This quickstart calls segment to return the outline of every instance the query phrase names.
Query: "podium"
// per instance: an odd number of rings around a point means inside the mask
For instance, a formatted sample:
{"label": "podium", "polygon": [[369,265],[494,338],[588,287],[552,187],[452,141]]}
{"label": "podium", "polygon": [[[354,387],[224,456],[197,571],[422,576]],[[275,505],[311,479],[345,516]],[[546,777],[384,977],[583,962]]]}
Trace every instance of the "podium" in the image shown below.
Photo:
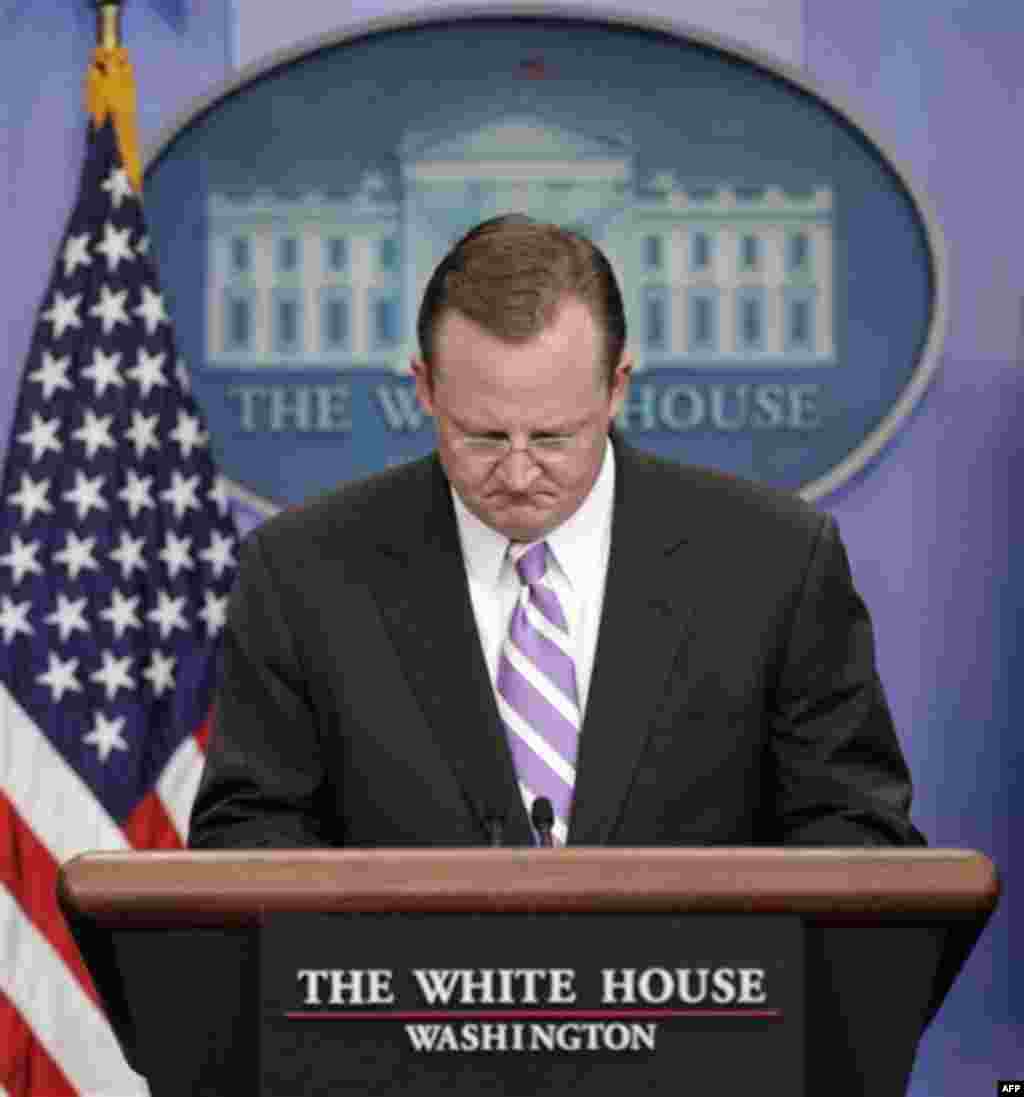
{"label": "podium", "polygon": [[[267,1033],[268,932],[283,919],[273,947],[311,947],[312,928],[354,917],[368,962],[339,959],[330,943],[318,965],[345,969],[333,993],[334,1012],[288,1014],[326,1028],[328,1019],[366,1017],[351,1011],[354,968],[379,970],[378,931],[407,951],[445,926],[444,956],[457,955],[461,937],[477,941],[468,971],[507,969],[504,951],[517,940],[577,939],[621,992],[622,971],[656,972],[646,1002],[665,1003],[662,972],[675,973],[685,926],[727,924],[739,945],[760,924],[788,923],[799,930],[800,1068],[805,1093],[879,1097],[904,1094],[919,1036],[941,1003],[996,905],[1000,883],[989,859],[972,851],[935,849],[615,848],[569,847],[558,849],[388,849],[96,853],[81,855],[61,868],[59,900],[129,1063],[149,1080],[153,1097],[277,1093],[391,1092],[384,1084],[319,1088],[315,1074],[297,1067],[295,1089],[265,1089],[268,1060],[260,1050]],[[647,1062],[644,1090],[654,1093],[782,1092],[767,1078],[744,1075],[744,1052],[722,1057],[720,1088],[707,1078],[686,1086],[676,1066],[662,1084],[650,1078],[651,1056],[618,1056],[608,1075],[619,1089],[634,1062]],[[548,1073],[533,1064],[535,1082],[523,1082],[518,1057],[475,1054],[458,1061],[498,1073],[491,1092],[527,1097],[568,1067],[573,1055],[556,1056]],[[670,945],[655,967],[629,968],[631,944],[651,936],[664,921]],[[370,1026],[334,1025],[331,1043],[344,1058],[347,1034],[364,1036]],[[332,1002],[316,996],[316,978],[305,969],[295,987],[319,1007]],[[395,997],[370,999],[383,1031]],[[752,1027],[749,1018],[771,1012],[749,1009],[735,1028]],[[351,945],[358,935],[342,933],[326,940]],[[419,1056],[420,1073],[444,1058]],[[518,1081],[501,1082],[505,1064]],[[571,976],[562,975],[562,1003]],[[684,1017],[684,1009],[656,1014]],[[411,1084],[392,1091],[420,1092]]]}

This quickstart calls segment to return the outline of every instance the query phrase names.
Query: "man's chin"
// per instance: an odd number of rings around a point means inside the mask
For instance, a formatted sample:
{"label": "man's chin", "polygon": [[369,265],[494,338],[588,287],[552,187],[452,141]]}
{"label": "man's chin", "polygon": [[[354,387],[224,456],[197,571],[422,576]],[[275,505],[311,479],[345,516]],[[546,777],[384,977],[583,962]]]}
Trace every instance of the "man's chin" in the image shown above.
{"label": "man's chin", "polygon": [[560,522],[558,516],[547,508],[531,503],[512,504],[490,511],[483,519],[489,526],[513,541],[530,542],[542,539]]}
{"label": "man's chin", "polygon": [[543,539],[552,527],[547,526],[539,527],[505,526],[498,530],[512,542],[524,544],[529,544]]}

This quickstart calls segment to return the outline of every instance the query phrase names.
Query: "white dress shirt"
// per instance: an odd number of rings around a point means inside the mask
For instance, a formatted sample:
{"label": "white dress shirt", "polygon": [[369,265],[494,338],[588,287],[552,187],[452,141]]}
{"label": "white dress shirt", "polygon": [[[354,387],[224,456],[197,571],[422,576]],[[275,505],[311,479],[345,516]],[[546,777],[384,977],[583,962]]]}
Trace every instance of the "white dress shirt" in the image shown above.
{"label": "white dress shirt", "polygon": [[[575,513],[546,537],[554,562],[549,564],[545,582],[555,590],[569,625],[574,652],[581,715],[585,713],[603,603],[609,555],[615,479],[615,464],[612,446],[609,440],[596,482]],[[474,614],[492,684],[495,689],[500,652],[521,586],[512,563],[506,558],[510,539],[482,523],[465,505],[453,489],[453,499]]]}

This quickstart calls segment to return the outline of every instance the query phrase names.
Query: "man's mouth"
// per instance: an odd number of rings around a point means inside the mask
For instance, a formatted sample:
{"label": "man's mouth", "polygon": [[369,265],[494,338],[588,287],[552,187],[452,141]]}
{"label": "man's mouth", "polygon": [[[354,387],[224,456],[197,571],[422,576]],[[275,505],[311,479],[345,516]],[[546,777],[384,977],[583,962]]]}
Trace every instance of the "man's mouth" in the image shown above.
{"label": "man's mouth", "polygon": [[533,507],[545,505],[548,500],[547,493],[536,493],[528,495],[516,495],[502,494],[492,498],[492,502],[499,506],[507,508]]}

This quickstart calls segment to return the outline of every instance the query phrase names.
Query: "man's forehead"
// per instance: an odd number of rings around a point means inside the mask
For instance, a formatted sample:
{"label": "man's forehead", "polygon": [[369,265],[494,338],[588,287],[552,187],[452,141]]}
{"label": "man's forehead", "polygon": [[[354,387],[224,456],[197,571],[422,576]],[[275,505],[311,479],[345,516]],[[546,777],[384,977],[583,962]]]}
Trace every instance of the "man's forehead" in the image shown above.
{"label": "man's forehead", "polygon": [[522,337],[509,336],[493,330],[456,309],[446,310],[439,324],[434,342],[433,366],[466,369],[502,373],[505,365],[515,369],[515,363],[541,364],[549,355],[558,373],[575,370],[576,363],[585,366],[592,363],[599,376],[604,375],[604,345],[587,305],[570,298],[551,322]]}
{"label": "man's forehead", "polygon": [[[519,326],[523,334],[513,334],[507,330],[503,332],[500,316],[492,323],[473,316],[459,307],[450,304],[443,307],[437,316],[435,341],[440,340],[451,325],[468,325],[483,335],[488,336],[511,347],[518,347],[528,343],[561,324],[568,314],[574,314],[581,318],[585,316],[594,330],[598,331],[598,323],[590,306],[576,294],[567,294],[560,298],[556,305],[543,316],[534,318],[534,322]],[[510,303],[509,308],[515,309],[514,303]]]}

